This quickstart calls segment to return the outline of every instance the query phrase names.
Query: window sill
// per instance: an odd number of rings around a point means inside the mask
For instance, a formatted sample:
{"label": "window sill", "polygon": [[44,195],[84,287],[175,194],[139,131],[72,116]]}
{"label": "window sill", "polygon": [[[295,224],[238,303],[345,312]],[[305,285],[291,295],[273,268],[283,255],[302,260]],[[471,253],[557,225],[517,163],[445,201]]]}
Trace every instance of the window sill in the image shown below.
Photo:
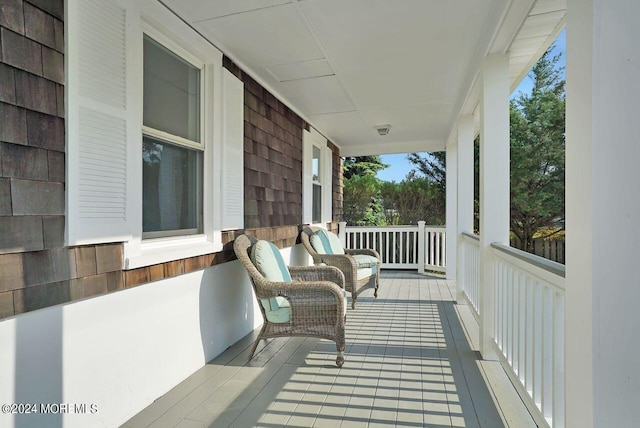
{"label": "window sill", "polygon": [[[183,259],[218,252],[222,250],[222,242],[215,243],[207,240],[205,235],[197,235],[193,236],[143,240],[135,254],[125,256],[125,265],[124,269],[127,270]],[[127,246],[125,243],[125,253]]]}

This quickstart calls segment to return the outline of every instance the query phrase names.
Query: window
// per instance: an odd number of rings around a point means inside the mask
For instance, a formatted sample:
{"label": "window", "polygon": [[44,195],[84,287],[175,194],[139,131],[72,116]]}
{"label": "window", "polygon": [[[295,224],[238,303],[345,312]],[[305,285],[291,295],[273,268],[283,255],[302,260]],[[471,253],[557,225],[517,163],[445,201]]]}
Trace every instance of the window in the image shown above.
{"label": "window", "polygon": [[332,152],[327,145],[327,140],[313,128],[309,131],[304,131],[303,138],[303,223],[307,224],[312,223],[324,223],[332,221]]}
{"label": "window", "polygon": [[202,154],[204,147],[200,140],[201,108],[201,70],[145,34],[143,46],[144,57],[143,98],[143,156],[143,238],[149,238],[200,233],[202,229]]}

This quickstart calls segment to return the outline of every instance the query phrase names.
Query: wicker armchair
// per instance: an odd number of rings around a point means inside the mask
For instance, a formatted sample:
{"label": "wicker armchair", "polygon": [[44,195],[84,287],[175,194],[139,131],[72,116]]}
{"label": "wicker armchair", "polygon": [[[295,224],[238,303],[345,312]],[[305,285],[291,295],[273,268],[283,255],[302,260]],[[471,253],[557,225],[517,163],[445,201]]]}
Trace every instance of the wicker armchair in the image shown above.
{"label": "wicker armchair", "polygon": [[[237,257],[248,272],[264,320],[264,324],[250,352],[249,361],[253,356],[260,339],[288,336],[303,336],[316,337],[331,340],[336,343],[337,353],[336,366],[341,367],[344,363],[345,335],[346,295],[344,291],[344,275],[337,269],[332,267],[296,266],[287,266],[292,282],[276,282],[266,279],[252,259],[252,247],[258,242],[256,238],[241,234],[234,242],[234,250]],[[273,320],[273,312],[268,311],[265,307],[269,308],[269,301],[278,298],[281,306],[287,308],[286,317]],[[284,262],[277,253],[278,260],[284,268]]]}
{"label": "wicker armchair", "polygon": [[[379,283],[379,277],[381,266],[381,260],[378,252],[372,249],[342,249],[345,254],[322,254],[316,251],[311,242],[311,238],[317,231],[324,230],[314,226],[306,226],[300,234],[300,240],[313,259],[315,264],[324,264],[336,267],[341,270],[345,278],[345,290],[351,293],[352,299],[352,309],[355,309],[357,295],[361,289],[367,286],[375,286],[374,295],[377,298]],[[362,267],[354,257],[356,255],[363,255],[372,256],[377,259],[377,263],[372,266]]]}

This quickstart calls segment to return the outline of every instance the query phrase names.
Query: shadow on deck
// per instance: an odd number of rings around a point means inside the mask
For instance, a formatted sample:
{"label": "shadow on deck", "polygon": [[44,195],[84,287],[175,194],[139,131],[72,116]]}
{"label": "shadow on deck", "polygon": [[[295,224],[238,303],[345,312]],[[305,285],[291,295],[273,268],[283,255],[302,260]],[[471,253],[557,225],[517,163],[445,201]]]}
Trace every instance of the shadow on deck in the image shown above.
{"label": "shadow on deck", "polygon": [[385,271],[382,276],[378,299],[373,299],[372,290],[363,291],[355,310],[348,309],[345,363],[341,369],[335,366],[335,344],[329,341],[305,338],[274,339],[259,347],[252,361],[247,362],[248,350],[257,333],[251,333],[126,423],[124,427],[215,427],[238,426],[361,427],[391,426],[468,427],[535,426],[498,362],[483,362],[471,345],[477,332],[477,325],[465,305],[457,305],[453,300],[455,286],[453,282],[412,272]]}

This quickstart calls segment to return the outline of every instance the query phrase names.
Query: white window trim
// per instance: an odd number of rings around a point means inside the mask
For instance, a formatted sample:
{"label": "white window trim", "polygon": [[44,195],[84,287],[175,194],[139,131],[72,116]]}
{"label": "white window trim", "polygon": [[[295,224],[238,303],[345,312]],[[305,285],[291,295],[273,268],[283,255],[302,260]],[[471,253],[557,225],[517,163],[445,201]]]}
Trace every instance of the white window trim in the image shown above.
{"label": "white window trim", "polygon": [[[303,224],[312,224],[323,227],[328,223],[332,221],[332,152],[328,145],[327,139],[314,128],[309,131],[303,130]],[[322,196],[321,219],[320,223],[312,223],[313,195],[313,146],[320,148],[320,183],[322,187]]]}
{"label": "white window trim", "polygon": [[[133,236],[124,246],[125,270],[221,251],[222,247],[222,238],[220,221],[221,209],[215,210],[213,200],[219,200],[221,193],[221,146],[221,123],[220,114],[214,114],[221,111],[222,101],[221,93],[222,53],[159,4],[150,4],[141,11],[141,30],[137,36],[137,42],[134,47],[136,60],[131,66],[138,79],[137,91],[132,96],[138,106],[138,115],[135,120],[139,137],[135,142],[134,156],[130,159],[136,165],[141,165],[135,171],[135,175],[128,183],[128,191],[139,196],[134,207],[135,216]],[[143,33],[148,35],[194,65],[201,67],[202,72],[201,105],[202,110],[201,141],[203,152],[203,207],[202,234],[142,239],[142,139],[143,61],[142,49]]]}

